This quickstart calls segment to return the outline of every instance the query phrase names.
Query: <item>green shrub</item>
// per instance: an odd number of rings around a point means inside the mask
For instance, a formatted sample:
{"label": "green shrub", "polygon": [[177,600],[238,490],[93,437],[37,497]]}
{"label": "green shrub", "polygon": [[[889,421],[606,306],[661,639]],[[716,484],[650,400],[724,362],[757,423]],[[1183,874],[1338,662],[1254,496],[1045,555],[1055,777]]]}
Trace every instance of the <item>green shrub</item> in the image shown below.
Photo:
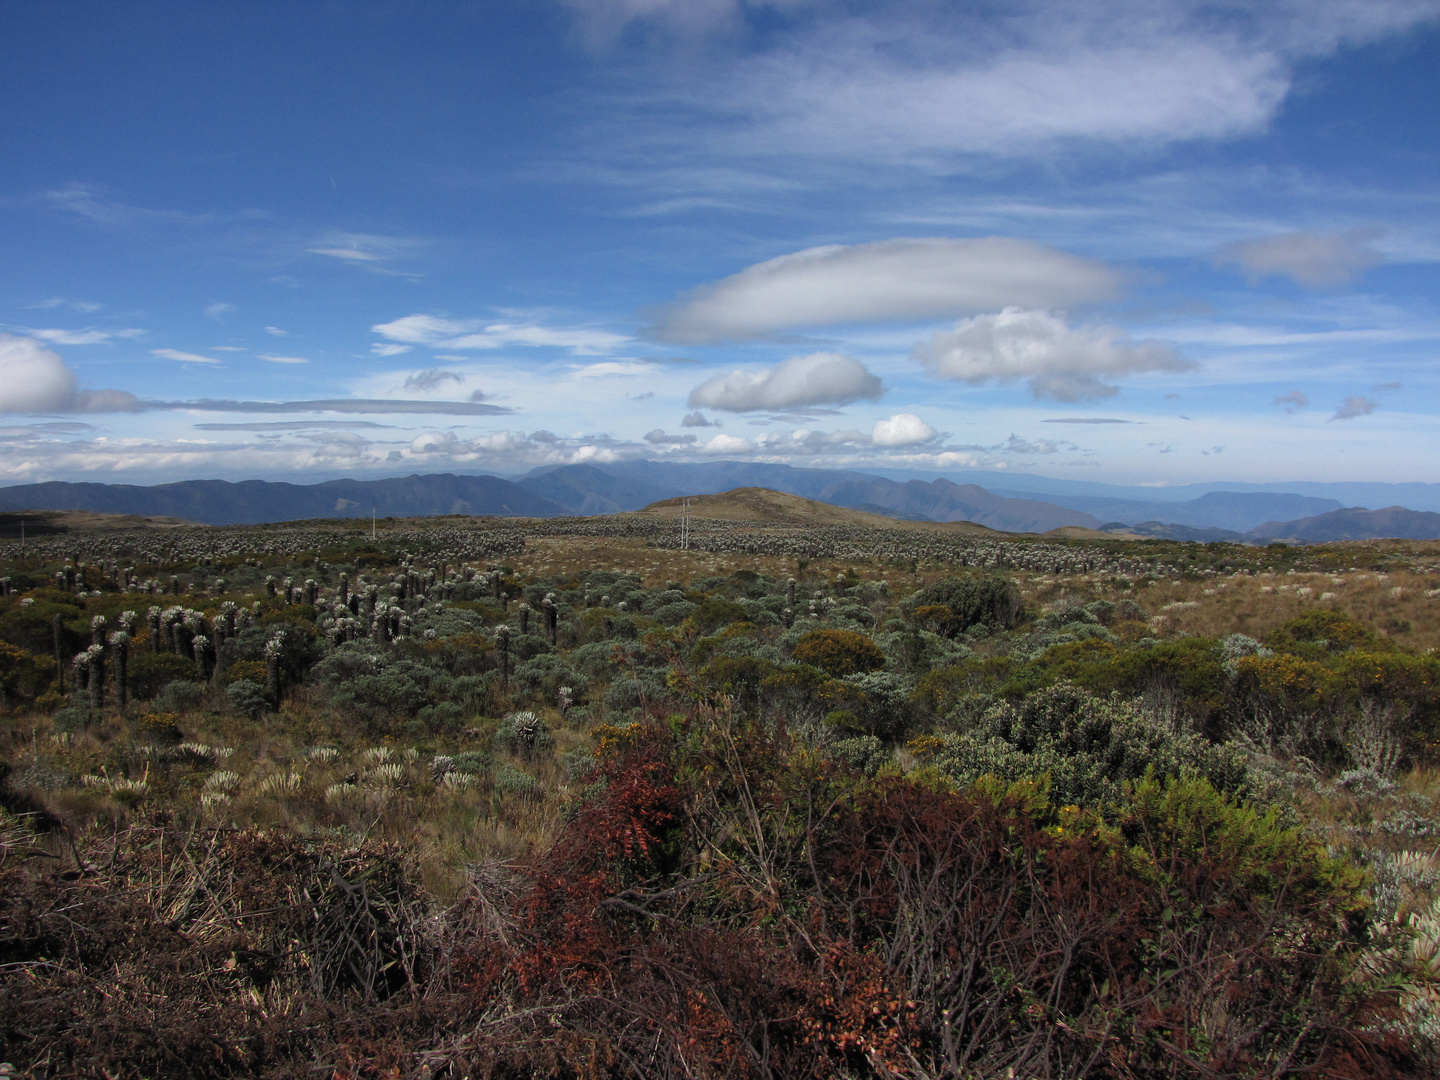
{"label": "green shrub", "polygon": [[194,661],[169,652],[155,653],[132,649],[128,659],[128,682],[130,695],[137,700],[148,700],[153,698],[168,684],[178,679],[185,679],[193,675],[195,668]]}
{"label": "green shrub", "polygon": [[940,580],[918,591],[906,601],[905,610],[915,617],[923,609],[929,609],[923,619],[936,632],[952,638],[977,626],[983,626],[992,631],[1012,629],[1024,616],[1024,604],[1018,588],[1011,580],[997,577],[980,578],[955,576]]}
{"label": "green shrub", "polygon": [[830,745],[829,752],[836,758],[867,775],[873,775],[894,757],[891,748],[875,736],[864,735],[851,738],[838,740]]}
{"label": "green shrub", "polygon": [[188,679],[177,679],[167,684],[155,700],[155,708],[160,712],[183,714],[198,708],[209,699],[210,691],[205,685]]}
{"label": "green shrub", "polygon": [[884,652],[872,639],[853,631],[834,629],[821,629],[806,633],[795,645],[791,654],[794,660],[817,668],[833,676],[840,677],[884,668],[886,660]]}
{"label": "green shrub", "polygon": [[247,679],[240,679],[231,683],[225,690],[226,704],[237,713],[255,719],[264,714],[269,708],[263,684]]}
{"label": "green shrub", "polygon": [[1163,777],[1197,772],[1227,792],[1244,788],[1247,757],[1231,745],[1217,746],[1196,735],[1178,735],[1148,718],[1136,703],[1102,698],[1070,684],[1060,684],[1035,693],[1018,703],[1002,702],[985,713],[976,728],[964,734],[944,737],[937,761],[940,770],[959,783],[968,783],[988,773],[1009,781],[1049,774],[1053,800],[1064,805],[1095,806],[1120,800],[1124,782],[1138,780],[1150,770]]}
{"label": "green shrub", "polygon": [[841,681],[852,693],[846,697],[848,706],[855,715],[860,732],[882,739],[891,740],[900,737],[913,722],[915,710],[911,697],[909,682],[900,676],[885,672],[868,672],[847,677]]}
{"label": "green shrub", "polygon": [[494,788],[499,794],[526,802],[537,801],[543,797],[544,789],[535,777],[502,762],[496,768],[493,781]]}

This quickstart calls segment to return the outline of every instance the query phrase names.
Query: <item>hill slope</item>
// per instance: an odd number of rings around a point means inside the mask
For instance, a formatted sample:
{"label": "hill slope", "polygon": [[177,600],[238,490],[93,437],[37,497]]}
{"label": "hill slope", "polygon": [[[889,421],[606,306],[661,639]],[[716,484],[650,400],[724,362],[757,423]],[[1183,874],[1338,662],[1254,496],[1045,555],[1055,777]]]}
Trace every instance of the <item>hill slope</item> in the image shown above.
{"label": "hill slope", "polygon": [[685,503],[691,518],[806,527],[832,526],[854,526],[892,530],[940,530],[989,535],[993,530],[967,522],[951,523],[917,522],[865,511],[842,507],[775,490],[750,487],[714,494],[675,498],[660,501],[632,513],[638,516],[677,519],[685,512]]}
{"label": "hill slope", "polygon": [[[742,462],[688,463],[637,461],[594,466],[581,465],[533,471],[518,483],[581,514],[637,509],[668,496],[714,494],[746,487],[779,491],[828,504],[908,519],[941,522],[971,521],[1003,532],[1042,532],[1068,525],[1094,528],[1102,522],[1088,513],[1033,499],[1015,499],[997,495],[974,485],[958,485],[946,479],[898,481],[850,470],[806,469],[789,466]],[[593,509],[585,508],[587,495],[594,495]],[[622,480],[637,486],[627,490],[616,482]]]}
{"label": "hill slope", "polygon": [[1351,540],[1396,539],[1429,540],[1440,539],[1440,513],[1409,510],[1398,505],[1374,511],[1361,507],[1348,508],[1287,522],[1266,522],[1250,534],[1253,539],[1291,540],[1307,543],[1320,543]]}

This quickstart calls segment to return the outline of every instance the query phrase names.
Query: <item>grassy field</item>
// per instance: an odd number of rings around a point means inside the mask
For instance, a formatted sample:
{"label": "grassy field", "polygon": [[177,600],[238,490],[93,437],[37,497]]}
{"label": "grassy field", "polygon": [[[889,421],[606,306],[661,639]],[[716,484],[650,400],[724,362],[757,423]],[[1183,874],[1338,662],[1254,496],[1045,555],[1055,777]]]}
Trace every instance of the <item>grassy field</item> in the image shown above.
{"label": "grassy field", "polygon": [[25,543],[1,541],[0,1057],[35,1076],[1400,1076],[1435,1072],[1440,1038],[1440,854],[1440,544],[1383,542],[1292,548],[1008,534],[809,510],[803,499],[747,492],[694,501],[684,535],[676,506],[605,519],[318,522],[226,529],[76,521]]}

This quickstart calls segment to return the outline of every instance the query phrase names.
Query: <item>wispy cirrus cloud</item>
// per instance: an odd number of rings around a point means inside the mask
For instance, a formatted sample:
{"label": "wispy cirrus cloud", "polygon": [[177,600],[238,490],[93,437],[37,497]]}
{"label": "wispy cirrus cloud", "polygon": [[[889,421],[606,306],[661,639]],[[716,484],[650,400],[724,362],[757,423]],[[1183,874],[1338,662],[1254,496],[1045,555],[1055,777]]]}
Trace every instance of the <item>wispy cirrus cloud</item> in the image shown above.
{"label": "wispy cirrus cloud", "polygon": [[117,339],[130,340],[143,337],[146,332],[140,329],[103,330],[91,328],[76,330],[53,328],[24,328],[24,334],[57,345],[77,346],[99,344],[107,344]]}
{"label": "wispy cirrus cloud", "polygon": [[37,194],[31,201],[35,205],[71,214],[98,226],[121,229],[150,225],[161,225],[194,227],[215,224],[220,218],[211,213],[148,208],[125,202],[110,195],[106,189],[97,185],[72,183]]}
{"label": "wispy cirrus cloud", "polygon": [[509,408],[470,401],[463,402],[404,399],[339,398],[284,401],[260,401],[209,399],[182,401],[143,401],[140,406],[146,411],[167,410],[247,413],[288,413],[329,412],[343,413],[478,416],[505,415],[515,411]]}
{"label": "wispy cirrus cloud", "polygon": [[218,365],[222,362],[209,356],[168,348],[152,349],[151,354],[159,358],[180,362],[213,365]]}
{"label": "wispy cirrus cloud", "polygon": [[547,347],[563,349],[574,355],[598,355],[610,352],[630,341],[626,336],[594,328],[556,328],[529,322],[507,322],[476,319],[458,319],[428,314],[416,314],[372,326],[371,330],[389,343],[373,347],[372,351],[384,350],[386,355],[396,355],[401,349],[418,345],[453,350],[490,350],[514,346]]}
{"label": "wispy cirrus cloud", "polygon": [[419,238],[377,234],[334,231],[326,234],[304,247],[305,254],[324,257],[361,268],[373,273],[416,279],[422,276],[418,272],[387,265],[397,261],[412,260],[424,251],[429,243]]}
{"label": "wispy cirrus cloud", "polygon": [[[1175,142],[1224,139],[1263,131],[1295,89],[1297,65],[1349,46],[1381,40],[1435,18],[1440,9],[1432,0],[1388,0],[1363,5],[1349,0],[1288,0],[1249,7],[1177,0],[1117,0],[1106,4],[1034,0],[997,11],[984,5],[937,5],[916,0],[875,3],[785,5],[786,33],[773,33],[774,5],[737,0],[672,3],[661,0],[567,0],[588,40],[632,43],[627,58],[643,60],[666,36],[707,37],[705,49],[689,49],[685,66],[654,62],[638,80],[632,66],[624,68],[629,85],[615,91],[613,110],[649,138],[628,140],[651,158],[765,163],[794,175],[797,160],[822,159],[854,167],[906,164],[927,168],[959,158],[1025,159],[1088,146],[1144,151]],[[643,24],[645,33],[622,37],[620,28]],[[824,174],[811,171],[810,181],[824,183]]]}

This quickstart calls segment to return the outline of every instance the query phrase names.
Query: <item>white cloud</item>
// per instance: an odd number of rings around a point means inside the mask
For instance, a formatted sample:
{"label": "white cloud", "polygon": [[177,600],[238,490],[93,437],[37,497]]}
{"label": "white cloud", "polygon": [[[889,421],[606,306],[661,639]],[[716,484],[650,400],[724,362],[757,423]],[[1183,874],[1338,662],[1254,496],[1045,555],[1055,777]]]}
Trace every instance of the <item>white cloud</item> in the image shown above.
{"label": "white cloud", "polygon": [[901,413],[876,423],[871,434],[871,440],[875,446],[894,447],[918,445],[933,441],[937,436],[935,429],[913,414]]}
{"label": "white cloud", "polygon": [[625,361],[606,361],[588,365],[575,371],[573,377],[578,378],[631,377],[649,374],[653,369],[653,365],[637,360],[627,360]]}
{"label": "white cloud", "polygon": [[414,437],[409,450],[415,454],[442,454],[452,456],[458,453],[469,453],[473,449],[469,443],[461,440],[452,432],[425,432]]}
{"label": "white cloud", "polygon": [[938,376],[978,384],[1026,379],[1035,398],[1069,402],[1106,398],[1117,394],[1119,389],[1100,380],[1147,372],[1190,370],[1196,365],[1157,341],[1131,341],[1125,330],[1112,326],[1072,328],[1052,313],[1013,308],[959,322],[954,330],[939,333],[914,348],[914,356]]}
{"label": "white cloud", "polygon": [[1355,396],[1348,396],[1330,419],[1335,420],[1348,420],[1372,414],[1381,403],[1363,396]]}
{"label": "white cloud", "polygon": [[971,239],[899,239],[852,246],[832,245],[812,248],[753,265],[732,276],[701,287],[661,312],[651,334],[664,341],[693,344],[762,338],[797,328],[864,322],[907,321],[972,314],[1014,305],[1036,308],[1062,308],[1112,298],[1122,290],[1122,274],[1103,264],[1027,241],[1002,237]]}
{"label": "white cloud", "polygon": [[273,363],[287,365],[298,365],[311,363],[308,359],[303,357],[274,355],[268,354],[259,354],[260,359]]}
{"label": "white cloud", "polygon": [[218,302],[208,305],[204,310],[204,314],[208,317],[214,319],[219,319],[226,315],[234,312],[236,308],[235,304],[224,302]]}
{"label": "white cloud", "polygon": [[1344,284],[1365,270],[1384,261],[1384,256],[1369,245],[1379,235],[1376,230],[1359,229],[1345,232],[1323,234],[1295,232],[1229,244],[1216,255],[1216,263],[1221,266],[1234,265],[1253,283],[1272,276],[1286,276],[1305,286],[1319,288]]}
{"label": "white cloud", "polygon": [[743,454],[753,452],[755,448],[754,444],[740,437],[722,433],[714,436],[700,448],[700,452],[707,454]]}
{"label": "white cloud", "polygon": [[432,315],[418,314],[371,326],[372,331],[393,342],[459,350],[487,350],[519,345],[523,346],[564,348],[575,355],[595,355],[608,352],[630,340],[625,336],[589,328],[558,329],[527,323],[487,322],[483,320],[458,320]]}
{"label": "white cloud", "polygon": [[857,359],[840,353],[819,352],[788,358],[772,368],[756,371],[736,370],[710,378],[691,391],[688,401],[690,406],[737,412],[846,404],[858,400],[877,400],[883,393],[882,382]]}
{"label": "white cloud", "polygon": [[697,410],[684,416],[681,421],[681,426],[695,428],[718,427],[722,426],[720,422],[711,420],[705,417],[703,413]]}
{"label": "white cloud", "polygon": [[352,262],[381,262],[382,256],[355,248],[319,247],[306,249],[308,253],[326,256]]}
{"label": "white cloud", "polygon": [[117,338],[132,339],[143,336],[145,331],[138,329],[128,329],[116,331],[105,331],[89,329],[79,331],[49,328],[29,329],[25,331],[29,336],[55,344],[71,346],[98,344],[106,344]]}
{"label": "white cloud", "polygon": [[183,362],[217,365],[221,362],[210,357],[168,348],[150,350],[152,355],[164,359]]}
{"label": "white cloud", "polygon": [[76,376],[60,356],[33,338],[0,334],[0,413],[57,413],[134,411],[140,407],[138,400],[128,392],[110,389],[91,391],[78,389]]}
{"label": "white cloud", "polygon": [[412,346],[399,344],[384,344],[376,343],[371,346],[371,353],[377,356],[386,357],[405,354],[412,350]]}
{"label": "white cloud", "polygon": [[[1174,0],[1109,0],[1104,4],[1041,0],[1001,6],[890,0],[886,3],[796,4],[796,16],[779,22],[763,13],[771,4],[713,0],[682,4],[650,0],[566,0],[585,14],[585,27],[617,27],[636,19],[672,31],[724,26],[731,32],[690,53],[686,65],[655,66],[644,79],[627,66],[626,78],[647,88],[628,95],[652,138],[676,156],[675,144],[731,167],[744,158],[828,158],[890,166],[899,161],[928,167],[960,154],[1000,157],[1050,156],[1070,150],[1076,142],[1147,149],[1178,141],[1228,138],[1265,130],[1291,91],[1298,62],[1406,30],[1437,15],[1435,0],[1285,0],[1247,5]],[[739,29],[748,17],[764,24]]]}
{"label": "white cloud", "polygon": [[427,315],[413,315],[400,318],[388,323],[377,324],[371,327],[372,331],[390,340],[410,344],[433,344],[468,331],[478,324]]}
{"label": "white cloud", "polygon": [[280,337],[284,337],[288,336],[288,331],[278,327],[272,326],[264,326],[264,332],[272,336]]}

